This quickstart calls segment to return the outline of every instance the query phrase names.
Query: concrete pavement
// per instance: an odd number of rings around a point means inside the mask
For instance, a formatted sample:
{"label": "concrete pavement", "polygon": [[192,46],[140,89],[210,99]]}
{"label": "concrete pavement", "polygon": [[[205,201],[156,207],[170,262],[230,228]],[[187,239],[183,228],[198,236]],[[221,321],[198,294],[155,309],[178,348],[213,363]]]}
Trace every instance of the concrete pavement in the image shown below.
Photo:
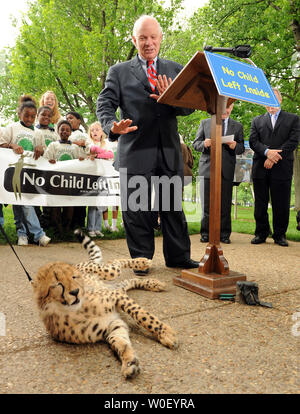
{"label": "concrete pavement", "polygon": [[[20,393],[125,394],[136,394],[269,393],[300,393],[300,387],[300,243],[290,242],[288,248],[275,245],[271,238],[263,245],[250,245],[251,235],[232,233],[232,245],[222,245],[225,257],[228,261],[230,269],[245,274],[248,281],[258,282],[260,299],[272,303],[274,308],[253,307],[236,303],[208,299],[176,286],[172,282],[173,277],[180,274],[180,269],[171,269],[164,266],[161,237],[156,238],[156,250],[150,275],[166,282],[168,290],[163,292],[130,291],[130,295],[144,307],[172,326],[178,333],[180,347],[174,351],[165,348],[154,340],[125,315],[125,319],[130,325],[132,343],[140,360],[141,374],[131,381],[124,380],[120,371],[120,364],[106,344],[76,346],[54,342],[47,334],[40,320],[32,298],[31,287],[23,270],[8,246],[0,246],[1,275],[0,306],[0,318],[5,321],[5,330],[0,337],[0,394]],[[29,273],[33,276],[39,267],[49,261],[65,260],[75,263],[86,259],[86,254],[78,243],[61,243],[42,248],[35,246],[15,247]],[[104,262],[115,258],[129,257],[126,242],[122,240],[97,241],[102,249]],[[199,235],[192,235],[191,239],[192,245],[192,258],[200,260],[205,250],[205,244],[199,243]],[[123,270],[122,278],[132,277],[131,270]]]}

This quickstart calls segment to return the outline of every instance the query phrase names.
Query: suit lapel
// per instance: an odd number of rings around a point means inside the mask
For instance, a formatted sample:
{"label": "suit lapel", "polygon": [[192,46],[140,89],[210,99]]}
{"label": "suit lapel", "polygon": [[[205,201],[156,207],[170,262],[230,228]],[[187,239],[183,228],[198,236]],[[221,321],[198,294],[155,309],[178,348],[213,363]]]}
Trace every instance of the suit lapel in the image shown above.
{"label": "suit lapel", "polygon": [[274,130],[279,126],[282,121],[282,120],[284,116],[283,112],[282,111],[281,109],[279,116],[278,114],[278,117],[276,121]]}
{"label": "suit lapel", "polygon": [[160,74],[161,76],[165,74],[167,77],[168,71],[168,65],[163,61],[165,60],[161,59],[158,56],[157,63],[157,72],[158,76]]}
{"label": "suit lapel", "polygon": [[137,55],[136,56],[135,58],[131,60],[131,69],[134,75],[137,79],[138,81],[142,83],[145,88],[151,93],[152,91],[147,77],[144,71]]}
{"label": "suit lapel", "polygon": [[268,112],[263,116],[265,116],[266,126],[271,130],[269,131],[273,132],[273,128],[272,126],[270,114]]}
{"label": "suit lapel", "polygon": [[234,135],[235,126],[233,121],[232,123],[232,120],[229,116],[227,127],[226,135]]}

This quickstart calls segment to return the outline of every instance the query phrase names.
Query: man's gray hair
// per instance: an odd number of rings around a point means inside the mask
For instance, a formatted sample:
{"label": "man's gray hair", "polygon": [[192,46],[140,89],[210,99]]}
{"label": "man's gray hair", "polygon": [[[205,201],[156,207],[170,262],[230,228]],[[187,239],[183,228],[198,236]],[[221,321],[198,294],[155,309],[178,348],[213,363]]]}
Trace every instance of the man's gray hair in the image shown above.
{"label": "man's gray hair", "polygon": [[282,96],[278,88],[276,87],[272,88],[273,90],[273,92],[277,92],[278,95],[281,100],[282,100]]}
{"label": "man's gray hair", "polygon": [[141,15],[135,22],[133,28],[133,35],[136,39],[136,35],[139,27],[143,22],[145,20],[150,18],[157,22],[159,29],[162,35],[162,29],[157,19],[152,16],[148,15]]}

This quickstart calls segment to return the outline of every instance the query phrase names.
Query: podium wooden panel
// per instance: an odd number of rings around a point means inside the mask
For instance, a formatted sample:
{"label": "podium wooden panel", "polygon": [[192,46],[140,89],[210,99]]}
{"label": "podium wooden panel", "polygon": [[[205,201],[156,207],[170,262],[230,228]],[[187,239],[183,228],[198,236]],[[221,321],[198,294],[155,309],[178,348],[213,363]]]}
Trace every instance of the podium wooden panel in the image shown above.
{"label": "podium wooden panel", "polygon": [[236,294],[236,282],[242,280],[246,280],[246,276],[243,275],[237,272],[232,271],[226,276],[221,276],[217,273],[203,274],[199,273],[197,269],[192,270],[183,270],[180,276],[174,278],[173,283],[178,286],[194,292],[211,299],[218,299],[220,294],[224,293],[231,294]]}
{"label": "podium wooden panel", "polygon": [[222,145],[221,141],[222,131],[222,115],[234,99],[225,97],[219,95],[207,61],[203,52],[198,51],[177,76],[172,83],[160,97],[157,102],[176,106],[202,110],[212,115],[211,122],[210,190],[209,241],[205,253],[200,262],[199,269],[183,270],[180,276],[173,278],[174,284],[212,299],[218,298],[221,293],[235,293],[237,280],[246,280],[246,276],[230,271],[228,263],[224,256],[220,244],[221,191],[221,177]]}

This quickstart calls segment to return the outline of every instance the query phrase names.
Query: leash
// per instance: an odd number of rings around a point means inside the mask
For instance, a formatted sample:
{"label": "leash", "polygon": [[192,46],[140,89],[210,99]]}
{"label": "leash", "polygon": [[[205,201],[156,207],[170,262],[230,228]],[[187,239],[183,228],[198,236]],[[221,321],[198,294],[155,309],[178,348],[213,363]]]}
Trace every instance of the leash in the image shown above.
{"label": "leash", "polygon": [[5,238],[13,251],[16,256],[18,260],[25,272],[30,283],[32,280],[32,279],[22,263],[16,252],[9,239],[1,224],[0,225],[0,229]]}

